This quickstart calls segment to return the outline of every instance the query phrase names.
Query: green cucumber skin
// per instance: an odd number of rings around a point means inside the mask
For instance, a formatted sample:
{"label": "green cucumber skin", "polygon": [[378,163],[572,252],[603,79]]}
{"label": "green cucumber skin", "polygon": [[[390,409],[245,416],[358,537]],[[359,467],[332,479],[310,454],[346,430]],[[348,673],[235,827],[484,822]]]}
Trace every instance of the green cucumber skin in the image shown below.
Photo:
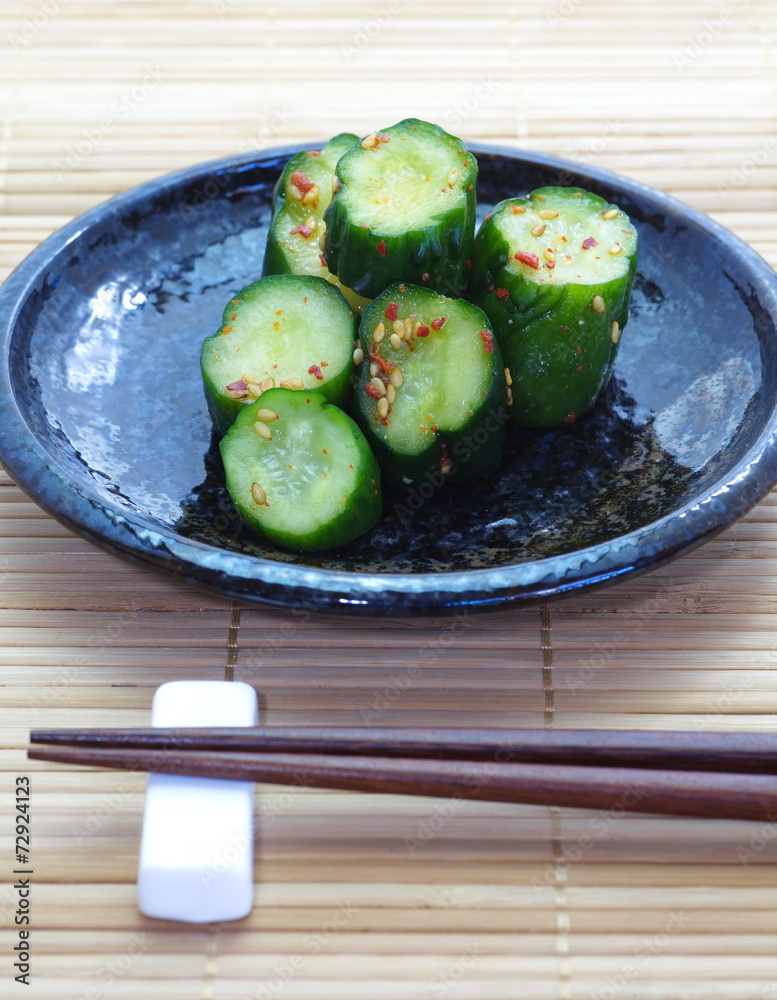
{"label": "green cucumber skin", "polygon": [[[573,422],[592,407],[610,377],[620,343],[612,343],[610,333],[612,321],[617,321],[622,332],[629,316],[629,299],[636,269],[636,252],[630,255],[627,273],[619,278],[599,284],[580,284],[540,285],[505,268],[508,258],[514,252],[490,218],[482,224],[475,241],[470,299],[483,309],[493,326],[512,378],[512,422],[521,427],[551,427]],[[597,293],[605,300],[606,312],[599,314],[590,305]],[[512,203],[523,203],[523,199],[507,199],[494,207],[492,215]],[[495,289],[504,289],[510,294],[500,299]],[[602,208],[609,207],[602,199]]]}
{"label": "green cucumber skin", "polygon": [[[419,454],[408,454],[395,450],[377,429],[375,415],[375,400],[366,394],[365,389],[370,380],[370,360],[371,333],[379,321],[385,321],[383,313],[389,302],[401,299],[395,284],[370,305],[363,315],[360,331],[360,341],[366,357],[359,368],[355,386],[355,418],[362,429],[382,469],[384,487],[398,495],[428,483],[436,489],[445,483],[462,484],[481,480],[495,471],[501,461],[509,416],[503,358],[498,342],[493,340],[493,373],[484,397],[468,422],[458,431],[440,431],[431,433],[428,447]],[[445,456],[453,465],[452,471],[444,477],[439,470]],[[452,300],[447,309],[450,319],[456,306],[462,306],[465,302]],[[484,327],[488,325],[486,316],[480,310]],[[468,309],[472,309],[472,303],[465,303]]]}
{"label": "green cucumber skin", "polygon": [[[464,204],[429,219],[429,226],[395,235],[385,235],[352,221],[350,211],[343,201],[342,190],[348,184],[349,160],[363,154],[360,144],[351,148],[337,163],[336,174],[342,186],[334,195],[325,213],[327,232],[324,254],[329,269],[345,285],[359,295],[373,299],[392,283],[402,281],[424,286],[450,297],[463,296],[469,283],[469,268],[475,231],[477,163],[474,156],[456,139],[467,155],[468,166],[462,170],[462,184],[469,187]],[[416,126],[421,134],[455,139],[442,129],[416,119],[407,119],[382,132],[392,136],[392,130],[404,126]],[[378,248],[379,244],[385,245],[385,256]]]}
{"label": "green cucumber skin", "polygon": [[[272,216],[266,243],[262,275],[305,273],[336,280],[329,270],[321,266],[319,261],[318,232],[308,238],[314,243],[312,259],[301,261],[298,255],[292,255],[284,245],[284,240],[291,228],[305,216],[311,214],[322,220],[325,208],[331,197],[331,179],[340,156],[359,140],[354,134],[342,133],[329,140],[316,157],[315,151],[303,151],[291,157],[275,185],[272,198]],[[315,210],[296,210],[300,218],[291,217],[295,203],[287,201],[286,190],[292,174],[299,170],[318,183],[321,191],[321,205]],[[368,302],[337,282],[337,286],[351,306],[360,313]]]}
{"label": "green cucumber skin", "polygon": [[[244,407],[220,444],[228,490],[238,513],[246,525],[259,536],[284,548],[302,552],[320,551],[344,545],[370,530],[380,519],[383,505],[380,468],[362,432],[348,414],[331,404],[321,393],[310,391],[275,389],[268,391],[248,407]],[[339,429],[356,450],[355,459],[362,467],[357,486],[349,495],[342,513],[315,531],[302,536],[282,530],[267,528],[256,514],[256,509],[243,502],[230,487],[229,466],[246,441],[252,443],[257,439],[253,429],[256,410],[266,406],[272,407],[279,393],[293,394],[314,400],[328,416],[337,414]]]}
{"label": "green cucumber skin", "polygon": [[[205,340],[202,346],[200,358],[201,373],[208,411],[217,434],[222,437],[230,428],[242,410],[255,400],[235,400],[224,394],[221,386],[214,381],[208,370],[207,357],[216,337],[220,336],[223,328],[231,322],[231,316],[235,311],[235,306],[230,299],[224,309],[220,326],[213,336]],[[322,385],[315,390],[333,404],[347,409],[352,393],[352,366],[349,364],[340,371],[328,377]],[[343,301],[343,307],[350,312],[353,325],[351,339],[355,339],[357,331],[356,318],[340,291],[324,279],[308,276],[313,283],[323,282],[327,289],[326,294],[339,296]],[[253,293],[260,285],[276,277],[283,283],[287,276],[281,276],[266,276],[240,290],[237,295],[242,298]]]}

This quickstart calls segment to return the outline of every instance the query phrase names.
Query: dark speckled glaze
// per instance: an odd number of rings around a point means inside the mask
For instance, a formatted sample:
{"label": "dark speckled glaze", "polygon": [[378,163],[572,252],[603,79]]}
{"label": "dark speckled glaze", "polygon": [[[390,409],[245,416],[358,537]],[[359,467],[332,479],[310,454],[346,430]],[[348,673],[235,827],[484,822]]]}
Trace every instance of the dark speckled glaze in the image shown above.
{"label": "dark speckled glaze", "polygon": [[0,456],[14,479],[58,519],[112,552],[234,597],[286,605],[402,612],[545,598],[615,579],[659,564],[698,544],[748,509],[777,480],[777,335],[777,278],[765,262],[720,226],[656,191],[612,175],[548,157],[478,146],[480,215],[498,200],[560,182],[589,188],[624,207],[640,230],[640,259],[630,318],[611,383],[593,411],[570,428],[514,435],[500,470],[476,487],[433,489],[387,499],[384,518],[373,531],[340,550],[301,556],[265,545],[240,525],[226,491],[200,383],[198,360],[201,342],[216,329],[227,297],[260,274],[273,185],[293,147],[201,166],[148,183],[100,206],[51,237],[19,267],[0,290],[3,359],[0,374]]}

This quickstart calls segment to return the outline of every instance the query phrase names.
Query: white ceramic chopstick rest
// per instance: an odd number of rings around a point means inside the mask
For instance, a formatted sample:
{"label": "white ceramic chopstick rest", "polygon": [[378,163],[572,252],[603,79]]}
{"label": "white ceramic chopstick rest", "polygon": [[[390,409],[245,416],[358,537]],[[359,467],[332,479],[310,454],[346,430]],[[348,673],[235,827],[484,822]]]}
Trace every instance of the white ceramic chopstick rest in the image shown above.
{"label": "white ceramic chopstick rest", "polygon": [[[138,872],[138,908],[149,917],[199,923],[233,920],[245,917],[253,907],[253,829],[254,783],[153,773],[148,776]],[[258,722],[256,691],[245,683],[214,681],[174,681],[159,686],[153,700],[151,725],[155,727],[208,726],[255,726]]]}

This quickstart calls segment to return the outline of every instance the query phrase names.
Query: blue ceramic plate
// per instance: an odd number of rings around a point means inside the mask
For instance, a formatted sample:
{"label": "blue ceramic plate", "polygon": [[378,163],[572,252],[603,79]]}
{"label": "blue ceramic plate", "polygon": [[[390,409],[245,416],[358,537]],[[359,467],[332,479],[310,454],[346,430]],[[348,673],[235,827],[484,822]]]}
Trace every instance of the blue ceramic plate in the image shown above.
{"label": "blue ceramic plate", "polygon": [[474,146],[480,165],[481,214],[497,201],[550,183],[576,184],[597,192],[626,209],[640,231],[640,266],[614,377],[595,409],[571,427],[515,435],[500,470],[475,488],[445,487],[429,497],[414,494],[387,502],[384,518],[374,530],[341,550],[299,556],[265,544],[242,528],[226,492],[201,388],[198,364],[201,341],[218,327],[223,305],[237,290],[260,275],[273,186],[287,157],[302,146],[203,165],[142,185],[85,214],[46,241],[18,268],[1,289],[0,455],[14,479],[54,517],[115,554],[233,597],[279,604],[402,612],[543,598],[618,579],[676,557],[715,533],[753,505],[776,480],[777,276],[759,256],[706,217],[638,183],[550,157]]}

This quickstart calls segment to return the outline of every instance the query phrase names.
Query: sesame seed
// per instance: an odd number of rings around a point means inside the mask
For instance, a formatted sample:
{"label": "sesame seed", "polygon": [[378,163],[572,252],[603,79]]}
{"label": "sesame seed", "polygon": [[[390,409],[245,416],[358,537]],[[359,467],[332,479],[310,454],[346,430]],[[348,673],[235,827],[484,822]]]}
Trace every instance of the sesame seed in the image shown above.
{"label": "sesame seed", "polygon": [[610,339],[613,344],[617,344],[620,338],[621,332],[619,324],[616,320],[613,320],[610,327]]}
{"label": "sesame seed", "polygon": [[373,332],[373,341],[376,343],[380,343],[383,339],[385,335],[385,325],[381,320],[375,328]]}
{"label": "sesame seed", "polygon": [[387,397],[389,404],[393,404],[396,398],[396,389],[394,385],[390,382],[387,388]]}
{"label": "sesame seed", "polygon": [[542,209],[536,214],[542,219],[549,220],[558,217],[558,212],[548,209]]}
{"label": "sesame seed", "polygon": [[254,482],[251,487],[251,494],[252,498],[257,505],[264,505],[267,500],[266,494],[262,487],[258,483]]}
{"label": "sesame seed", "polygon": [[389,410],[389,403],[387,398],[384,396],[378,399],[376,406],[377,408],[377,412],[380,417],[387,417]]}
{"label": "sesame seed", "polygon": [[366,150],[375,148],[379,145],[379,140],[377,132],[372,132],[361,141],[361,148]]}
{"label": "sesame seed", "polygon": [[269,427],[263,421],[256,421],[253,426],[253,428],[257,435],[268,441],[272,439],[272,433]]}
{"label": "sesame seed", "polygon": [[613,256],[620,254],[622,250],[622,245],[616,244],[609,249],[608,253]]}
{"label": "sesame seed", "polygon": [[314,184],[302,197],[302,203],[305,205],[313,204],[317,203],[320,195],[319,186]]}
{"label": "sesame seed", "polygon": [[395,319],[392,324],[393,335],[397,336],[401,339],[404,335],[405,327],[404,321],[399,319]]}
{"label": "sesame seed", "polygon": [[505,367],[504,371],[505,375],[506,383],[508,387],[512,385],[512,379],[511,374],[509,368]]}
{"label": "sesame seed", "polygon": [[601,295],[596,294],[593,298],[591,305],[594,311],[598,313],[603,314],[606,310],[606,305],[604,300]]}
{"label": "sesame seed", "polygon": [[275,387],[275,381],[273,377],[269,377],[261,383],[261,388],[262,392],[266,391]]}
{"label": "sesame seed", "polygon": [[448,475],[452,470],[452,465],[448,462],[444,462],[440,467],[440,472],[444,475]]}
{"label": "sesame seed", "polygon": [[245,382],[250,385],[261,385],[261,380],[256,378],[250,374],[244,373],[241,375],[241,379]]}
{"label": "sesame seed", "polygon": [[513,402],[513,398],[512,391],[508,386],[506,396],[507,394],[507,404],[508,406],[512,406]]}
{"label": "sesame seed", "polygon": [[[404,320],[403,329],[403,335],[405,339],[410,339],[413,331],[414,326],[414,322],[412,318],[409,317]],[[416,327],[418,324],[416,321]]]}
{"label": "sesame seed", "polygon": [[370,363],[369,370],[371,376],[376,377],[379,373],[381,369],[379,364],[374,361]]}
{"label": "sesame seed", "polygon": [[304,384],[301,379],[295,378],[291,378],[281,382],[280,385],[283,388],[294,390],[300,390],[304,388]]}
{"label": "sesame seed", "polygon": [[262,392],[260,385],[255,383],[249,383],[247,390],[248,396],[253,399],[257,399],[261,396]]}
{"label": "sesame seed", "polygon": [[301,191],[294,183],[288,185],[288,196],[294,200],[302,201],[303,196]]}
{"label": "sesame seed", "polygon": [[391,384],[396,387],[400,387],[403,383],[403,375],[401,371],[397,366],[390,371],[389,377]]}
{"label": "sesame seed", "polygon": [[541,236],[545,232],[546,226],[544,223],[537,225],[531,229],[531,234],[537,237]]}
{"label": "sesame seed", "polygon": [[461,172],[458,168],[453,168],[448,172],[447,179],[447,183],[449,188],[453,188],[458,177]]}
{"label": "sesame seed", "polygon": [[268,408],[258,408],[255,414],[258,420],[265,422],[271,422],[278,419],[278,413]]}
{"label": "sesame seed", "polygon": [[353,353],[353,361],[354,365],[359,365],[363,362],[364,358],[364,352],[361,347],[357,347]]}
{"label": "sesame seed", "polygon": [[606,220],[610,220],[616,218],[620,211],[616,208],[612,208],[607,210],[602,213],[602,218]]}
{"label": "sesame seed", "polygon": [[318,221],[315,216],[311,215],[306,218],[304,225],[313,232],[317,229]]}
{"label": "sesame seed", "polygon": [[238,400],[248,398],[248,394],[247,390],[233,389],[227,389],[226,393],[228,397]]}
{"label": "sesame seed", "polygon": [[380,396],[386,396],[386,386],[380,378],[374,377],[370,381],[370,385],[378,392]]}
{"label": "sesame seed", "polygon": [[340,184],[339,180],[336,174],[333,174],[331,184],[331,188],[333,193],[337,193],[339,188]]}
{"label": "sesame seed", "polygon": [[397,333],[393,333],[390,337],[390,343],[393,349],[396,350],[400,349],[402,343],[402,339]]}
{"label": "sesame seed", "polygon": [[547,261],[551,262],[555,262],[555,258],[554,253],[549,247],[544,252],[543,256]]}
{"label": "sesame seed", "polygon": [[324,230],[320,235],[318,241],[318,246],[321,251],[324,251],[326,247],[326,231]]}

